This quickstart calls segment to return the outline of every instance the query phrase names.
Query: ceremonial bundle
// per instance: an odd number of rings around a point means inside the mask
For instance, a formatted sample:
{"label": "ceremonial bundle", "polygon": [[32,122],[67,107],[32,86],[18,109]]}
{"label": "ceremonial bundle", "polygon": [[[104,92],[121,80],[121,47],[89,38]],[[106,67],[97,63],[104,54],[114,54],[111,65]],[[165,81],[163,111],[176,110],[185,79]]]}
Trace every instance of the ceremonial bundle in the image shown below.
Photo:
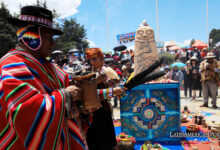
{"label": "ceremonial bundle", "polygon": [[[83,109],[89,113],[94,111],[100,108],[101,106],[101,104],[98,98],[97,93],[97,84],[93,84],[94,82],[96,83],[96,78],[94,81],[93,79],[97,77],[96,73],[87,72],[87,73],[80,75],[82,76],[77,76],[73,77],[73,81],[75,81],[83,83],[90,82],[91,84],[86,84],[87,86],[85,87],[84,85],[82,88],[82,97]],[[88,96],[89,94],[89,98]]]}
{"label": "ceremonial bundle", "polygon": [[128,90],[133,88],[134,87],[147,82],[157,79],[165,74],[164,71],[157,71],[153,72],[154,70],[160,66],[161,66],[161,65],[164,60],[163,58],[158,61],[156,61],[156,62],[149,66],[150,67],[146,69],[136,75],[125,83],[124,87],[128,89]]}

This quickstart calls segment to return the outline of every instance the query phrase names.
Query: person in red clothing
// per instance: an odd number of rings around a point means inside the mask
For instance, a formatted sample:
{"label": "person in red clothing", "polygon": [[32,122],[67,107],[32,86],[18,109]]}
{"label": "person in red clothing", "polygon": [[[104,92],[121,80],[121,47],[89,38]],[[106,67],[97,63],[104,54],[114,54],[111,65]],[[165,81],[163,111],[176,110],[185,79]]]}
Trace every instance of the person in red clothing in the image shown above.
{"label": "person in red clothing", "polygon": [[1,58],[0,63],[1,80],[0,81],[0,108],[0,149],[17,149],[21,150],[30,149],[66,149],[87,150],[87,144],[80,126],[79,117],[79,110],[75,102],[81,99],[81,88],[75,85],[69,85],[69,79],[68,74],[46,59],[51,53],[54,45],[53,36],[56,35],[60,35],[64,32],[53,28],[52,13],[50,10],[37,6],[25,6],[21,8],[21,14],[19,19],[13,18],[9,18],[8,21],[12,24],[18,27],[17,35],[18,39],[18,43],[15,49],[9,51],[6,55]]}
{"label": "person in red clothing", "polygon": [[205,48],[203,48],[201,54],[201,59],[204,60],[204,59],[207,54],[207,49]]}
{"label": "person in red clothing", "polygon": [[119,54],[116,52],[113,57],[113,59],[117,62],[121,61],[120,60]]}

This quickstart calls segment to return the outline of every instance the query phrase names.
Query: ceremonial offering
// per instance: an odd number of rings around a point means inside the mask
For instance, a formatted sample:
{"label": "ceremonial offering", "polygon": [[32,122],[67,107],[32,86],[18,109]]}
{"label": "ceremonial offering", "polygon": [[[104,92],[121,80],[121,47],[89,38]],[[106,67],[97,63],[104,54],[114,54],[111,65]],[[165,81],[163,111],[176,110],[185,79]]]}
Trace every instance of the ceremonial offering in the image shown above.
{"label": "ceremonial offering", "polygon": [[153,146],[150,141],[145,141],[143,145],[141,146],[141,150],[150,150]]}
{"label": "ceremonial offering", "polygon": [[118,143],[130,146],[130,147],[134,147],[134,145],[136,142],[135,138],[129,135],[126,135],[126,134],[122,132],[122,133],[117,136],[116,135],[116,139],[117,143]]}
{"label": "ceremonial offering", "polygon": [[157,143],[153,145],[152,145],[150,141],[144,141],[146,142],[142,145],[140,150],[167,150],[169,149],[165,148],[161,145]]}
{"label": "ceremonial offering", "polygon": [[[97,92],[97,85],[95,84],[90,84],[92,85],[88,85],[88,87],[83,87],[82,90],[82,102],[85,110],[89,112],[90,113],[95,111],[96,110],[97,110],[102,107],[102,106],[98,97]],[[88,94],[89,92],[90,94]],[[89,95],[89,97],[87,96]]]}
{"label": "ceremonial offering", "polygon": [[73,80],[76,81],[81,82],[85,80],[88,80],[94,77],[96,77],[96,74],[94,73],[90,73],[85,75],[72,77]]}
{"label": "ceremonial offering", "polygon": [[186,132],[192,133],[196,133],[199,132],[200,128],[198,125],[194,124],[189,124],[191,125],[187,125],[186,128]]}
{"label": "ceremonial offering", "polygon": [[181,123],[185,123],[189,121],[189,119],[187,115],[185,114],[181,116]]}
{"label": "ceremonial offering", "polygon": [[131,89],[136,86],[153,80],[157,79],[162,76],[164,75],[164,71],[160,71],[154,72],[153,71],[161,65],[164,60],[163,58],[158,61],[156,61],[152,64],[146,69],[145,69],[139,73],[137,74],[126,82],[124,86],[128,89]]}
{"label": "ceremonial offering", "polygon": [[[90,86],[92,87],[88,87],[86,88],[90,90],[89,91],[84,89],[82,89],[83,93],[82,103],[83,105],[83,109],[88,112],[90,113],[96,111],[94,110],[98,110],[102,106],[99,99],[98,100],[97,91],[96,85],[97,86],[95,83],[96,86],[94,88],[91,84]],[[90,80],[95,77],[96,77],[96,74],[94,73],[87,73],[89,74],[78,76],[76,76],[72,78],[73,81],[82,82],[86,80],[89,82],[91,82],[88,80]],[[88,94],[88,92],[91,92],[91,97],[86,97]]]}

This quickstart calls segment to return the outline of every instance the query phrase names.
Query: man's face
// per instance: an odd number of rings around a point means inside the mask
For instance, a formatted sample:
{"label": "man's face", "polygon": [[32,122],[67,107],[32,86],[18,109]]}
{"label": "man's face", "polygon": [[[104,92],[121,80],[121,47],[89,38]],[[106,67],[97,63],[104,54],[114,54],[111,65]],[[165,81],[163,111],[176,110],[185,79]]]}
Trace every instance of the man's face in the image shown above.
{"label": "man's face", "polygon": [[132,65],[131,64],[129,61],[127,64],[126,62],[126,67],[130,69]]}
{"label": "man's face", "polygon": [[175,65],[173,69],[175,70],[178,70],[178,67],[176,66]]}
{"label": "man's face", "polygon": [[94,58],[90,59],[90,62],[93,67],[97,69],[101,69],[104,63],[104,58],[102,57],[96,57],[98,58]]}
{"label": "man's face", "polygon": [[169,68],[165,68],[164,71],[167,72],[169,71]]}
{"label": "man's face", "polygon": [[52,51],[53,45],[54,47],[53,34],[54,36],[53,32],[45,28],[41,28],[41,32],[42,44],[39,50],[42,58],[43,56],[44,58],[50,56],[50,55]]}
{"label": "man's face", "polygon": [[214,58],[207,58],[207,60],[210,64],[211,63],[214,61]]}

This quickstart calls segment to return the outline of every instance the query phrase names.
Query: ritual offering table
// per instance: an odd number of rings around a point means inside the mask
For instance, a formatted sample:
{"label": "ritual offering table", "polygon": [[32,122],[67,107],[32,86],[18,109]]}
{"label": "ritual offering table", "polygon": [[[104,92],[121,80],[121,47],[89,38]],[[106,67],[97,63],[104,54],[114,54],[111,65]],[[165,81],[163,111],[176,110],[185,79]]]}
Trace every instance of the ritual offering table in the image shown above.
{"label": "ritual offering table", "polygon": [[181,125],[180,100],[179,83],[160,83],[158,84],[143,84],[136,87],[126,92],[126,96],[120,99],[121,128],[124,133],[135,137],[136,141],[142,142],[147,140],[154,141],[177,141],[181,138],[174,138],[170,136],[173,132],[180,131]]}

